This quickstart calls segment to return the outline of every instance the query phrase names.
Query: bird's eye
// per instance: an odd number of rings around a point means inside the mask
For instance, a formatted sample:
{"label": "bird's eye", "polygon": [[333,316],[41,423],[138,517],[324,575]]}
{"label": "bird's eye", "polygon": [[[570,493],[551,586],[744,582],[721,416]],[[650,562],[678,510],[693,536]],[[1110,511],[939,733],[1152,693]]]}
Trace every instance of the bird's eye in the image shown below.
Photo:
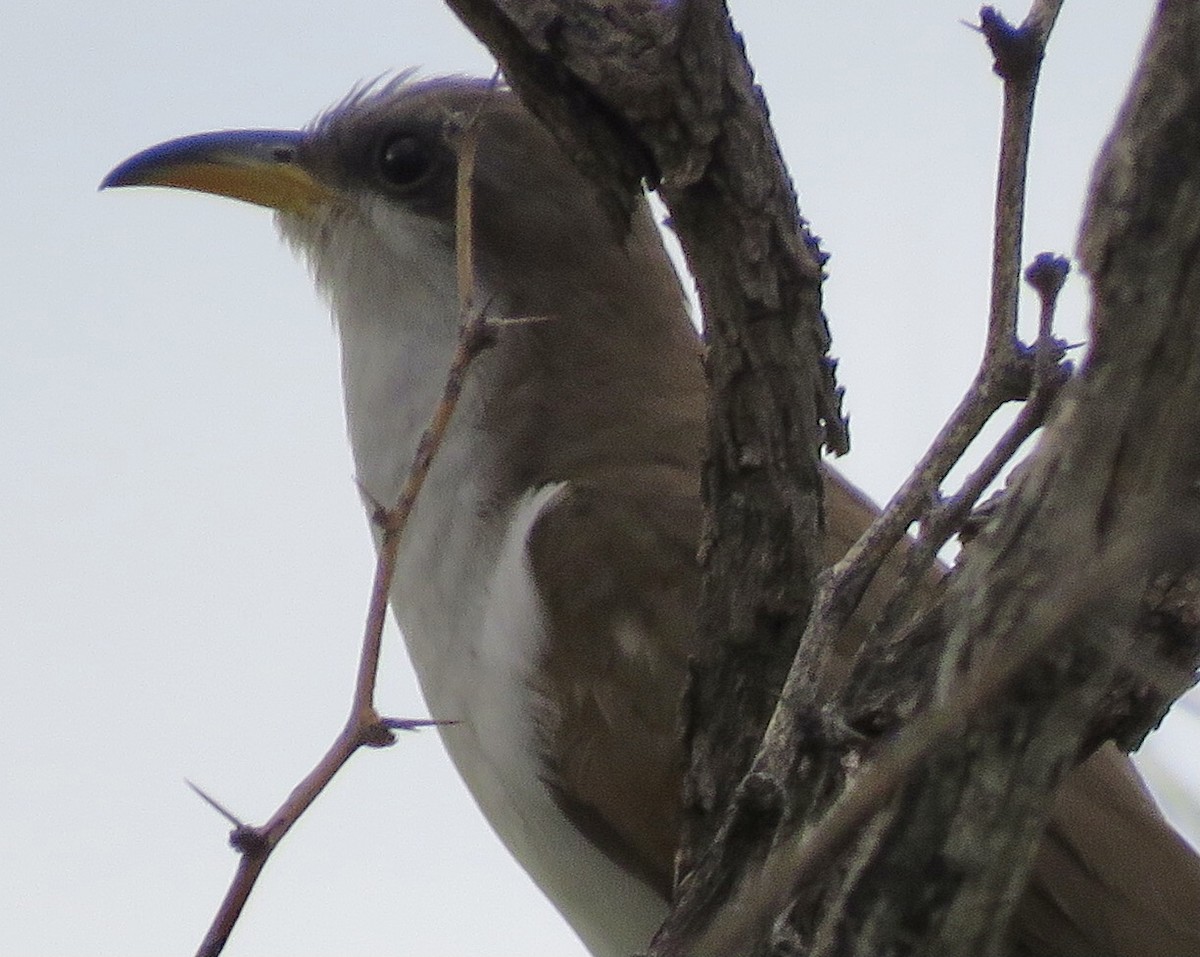
{"label": "bird's eye", "polygon": [[410,187],[420,182],[431,170],[433,163],[431,155],[422,139],[410,133],[399,133],[385,140],[379,150],[378,157],[378,166],[381,176],[390,184],[400,187]]}

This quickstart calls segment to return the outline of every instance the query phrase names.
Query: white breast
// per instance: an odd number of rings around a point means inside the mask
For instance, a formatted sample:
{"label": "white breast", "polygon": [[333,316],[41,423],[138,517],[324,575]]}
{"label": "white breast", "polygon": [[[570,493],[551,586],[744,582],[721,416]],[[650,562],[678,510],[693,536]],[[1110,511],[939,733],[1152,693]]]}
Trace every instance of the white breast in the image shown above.
{"label": "white breast", "polygon": [[[399,585],[394,605],[433,714],[461,721],[442,732],[451,757],[496,832],[597,957],[621,957],[643,949],[666,914],[663,902],[653,891],[608,860],[566,819],[542,783],[533,718],[542,704],[530,694],[527,673],[547,635],[541,601],[532,578],[525,545],[531,526],[559,489],[550,485],[527,495],[516,507],[475,600],[459,589],[471,586],[452,570],[436,571],[414,590]],[[411,570],[424,563],[416,550],[436,546],[418,531],[404,565]],[[452,630],[438,635],[442,621]]]}
{"label": "white breast", "polygon": [[[441,732],[451,758],[497,834],[598,957],[622,957],[644,948],[666,912],[659,896],[599,853],[563,815],[542,783],[534,720],[542,704],[531,694],[528,676],[547,637],[544,614],[527,557],[526,539],[537,517],[559,490],[555,485],[526,492],[517,502],[496,503],[486,485],[490,457],[501,453],[476,426],[484,376],[474,368],[401,541],[391,601],[432,717],[457,721]],[[392,504],[405,477],[418,439],[441,392],[456,336],[458,307],[452,263],[440,250],[436,224],[377,205],[361,217],[314,225],[281,219],[283,233],[310,256],[319,284],[331,300],[341,336],[348,427],[360,485],[373,504]],[[370,224],[373,216],[391,217],[384,230]]]}

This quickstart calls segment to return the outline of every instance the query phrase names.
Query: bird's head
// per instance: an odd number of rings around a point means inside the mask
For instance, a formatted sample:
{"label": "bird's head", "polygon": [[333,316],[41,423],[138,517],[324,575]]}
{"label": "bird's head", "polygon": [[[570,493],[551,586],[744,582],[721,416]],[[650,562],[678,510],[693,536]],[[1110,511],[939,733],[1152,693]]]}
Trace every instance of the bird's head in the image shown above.
{"label": "bird's head", "polygon": [[696,443],[661,406],[680,407],[690,422],[699,416],[700,366],[680,287],[644,200],[629,225],[616,222],[595,185],[578,172],[545,128],[508,91],[484,80],[453,78],[418,81],[405,76],[358,89],[302,130],[238,130],[188,136],[152,147],[123,162],[106,177],[101,187],[155,185],[212,193],[272,208],[283,236],[307,258],[335,316],[341,337],[349,425],[360,475],[377,496],[390,494],[406,463],[411,437],[419,432],[441,386],[461,319],[457,275],[456,189],[465,129],[474,128],[475,162],[470,184],[474,301],[498,318],[547,320],[512,328],[472,367],[476,403],[463,410],[478,435],[502,436],[520,465],[496,471],[556,475],[586,459],[632,456],[640,444],[630,436],[632,421],[662,422],[658,445],[681,445],[680,456],[694,459]]}
{"label": "bird's head", "polygon": [[308,259],[319,282],[343,322],[371,290],[393,301],[393,283],[423,284],[447,295],[453,292],[456,176],[465,131],[470,123],[478,126],[476,170],[471,187],[479,293],[507,312],[560,315],[573,310],[554,291],[572,288],[575,300],[595,314],[594,297],[611,288],[612,269],[605,266],[606,256],[623,251],[623,232],[600,203],[596,188],[575,170],[544,129],[507,91],[483,80],[456,78],[414,81],[406,73],[389,81],[359,88],[302,130],[227,130],[183,137],[144,150],[113,169],[100,188],[139,185],[167,186],[221,195],[272,208],[283,236]]}

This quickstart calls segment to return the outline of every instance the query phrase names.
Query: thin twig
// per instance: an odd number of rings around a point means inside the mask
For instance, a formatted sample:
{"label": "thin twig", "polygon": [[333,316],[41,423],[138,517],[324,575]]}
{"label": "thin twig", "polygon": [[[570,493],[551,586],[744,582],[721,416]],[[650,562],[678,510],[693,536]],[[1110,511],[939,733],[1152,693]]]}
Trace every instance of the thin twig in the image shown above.
{"label": "thin twig", "polygon": [[1053,334],[1053,322],[1057,298],[1070,267],[1066,258],[1042,252],[1026,270],[1025,277],[1040,295],[1039,335],[1034,347],[1034,377],[1029,397],[1013,422],[953,495],[939,502],[921,522],[920,536],[907,552],[902,570],[894,584],[887,604],[880,617],[880,623],[900,622],[916,599],[919,584],[936,561],[937,553],[956,531],[962,528],[978,500],[1024,443],[1040,427],[1059,392],[1069,379],[1072,369],[1070,363],[1064,363],[1065,346]]}
{"label": "thin twig", "polygon": [[462,322],[458,342],[447,373],[443,393],[420,440],[403,487],[393,508],[376,510],[375,520],[382,530],[350,715],[341,733],[311,772],[296,786],[265,826],[258,828],[238,826],[230,840],[241,853],[238,870],[197,953],[199,957],[219,956],[271,852],[355,751],[362,746],[385,746],[394,742],[393,729],[408,729],[429,724],[447,724],[453,721],[393,719],[380,718],[373,703],[388,597],[397,559],[400,538],[455,410],[469,364],[488,345],[485,311],[473,308],[472,185],[478,130],[478,115],[467,121],[460,136],[456,200],[456,254]]}
{"label": "thin twig", "polygon": [[1032,126],[1034,98],[1046,43],[1063,0],[1038,0],[1020,27],[1013,27],[991,7],[981,8],[979,28],[994,56],[994,70],[1003,80],[1003,116],[995,202],[991,300],[986,354],[994,360],[1010,355],[1016,340],[1017,318],[1028,157]]}
{"label": "thin twig", "polygon": [[[1036,375],[1031,351],[1022,347],[1016,335],[1021,246],[1027,166],[1035,93],[1043,52],[1063,0],[1037,0],[1020,28],[1011,26],[989,6],[982,9],[979,31],[984,35],[995,58],[995,69],[1004,81],[1004,104],[997,181],[991,302],[984,357],[971,385],[916,467],[877,518],[844,557],[827,572],[817,590],[810,619],[797,660],[804,667],[790,674],[784,700],[815,676],[814,697],[822,701],[831,691],[822,679],[833,672],[826,660],[836,646],[833,637],[844,628],[887,556],[915,521],[940,503],[939,488],[950,471],[998,409],[1009,401],[1030,397]],[[983,489],[967,500],[977,482],[970,482],[955,502],[954,511],[965,514]],[[1030,425],[1030,415],[1017,425],[1017,431]],[[986,465],[994,466],[995,454]]]}
{"label": "thin twig", "polygon": [[[908,779],[914,768],[929,758],[934,751],[1002,693],[1033,658],[1099,606],[1119,600],[1127,581],[1130,553],[1145,543],[1123,542],[1084,578],[1064,578],[1057,593],[1043,595],[1027,618],[1044,622],[1041,627],[1026,629],[1013,647],[1001,648],[987,666],[972,673],[953,689],[945,701],[918,714],[900,733],[897,739],[869,762],[844,791],[834,806],[799,840],[777,841],[758,871],[723,910],[740,927],[753,928],[767,915],[781,912],[793,895],[791,889],[816,880]],[[1112,635],[1109,640],[1132,644],[1132,631]]]}

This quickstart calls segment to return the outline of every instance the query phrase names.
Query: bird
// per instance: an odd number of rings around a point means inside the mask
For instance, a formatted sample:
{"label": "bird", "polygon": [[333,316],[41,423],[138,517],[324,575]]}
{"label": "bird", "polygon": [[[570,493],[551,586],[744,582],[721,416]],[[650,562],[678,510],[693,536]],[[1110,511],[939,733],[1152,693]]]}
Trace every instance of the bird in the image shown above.
{"label": "bird", "polygon": [[[460,402],[401,539],[390,601],[425,698],[454,764],[493,829],[596,957],[619,957],[644,950],[670,906],[685,764],[679,719],[689,663],[707,653],[694,622],[698,592],[705,395],[701,339],[690,318],[686,297],[644,196],[636,198],[632,220],[622,225],[540,122],[505,87],[468,77],[418,79],[407,73],[358,87],[302,130],[224,130],[179,138],[142,151],[113,169],[101,187],[162,186],[216,194],[271,208],[283,239],[306,260],[334,318],[340,346],[347,432],[367,512],[396,499],[444,380],[461,324],[455,260],[455,184],[464,124],[477,128],[473,191],[474,298],[497,317],[538,317],[502,326],[468,371]],[[1012,924],[1013,953],[1137,957],[1200,952],[1200,860],[1159,813],[1127,756],[1109,742],[1068,775],[1059,788],[1029,884]],[[878,512],[869,499],[829,465],[824,472],[826,562],[840,558]]]}

